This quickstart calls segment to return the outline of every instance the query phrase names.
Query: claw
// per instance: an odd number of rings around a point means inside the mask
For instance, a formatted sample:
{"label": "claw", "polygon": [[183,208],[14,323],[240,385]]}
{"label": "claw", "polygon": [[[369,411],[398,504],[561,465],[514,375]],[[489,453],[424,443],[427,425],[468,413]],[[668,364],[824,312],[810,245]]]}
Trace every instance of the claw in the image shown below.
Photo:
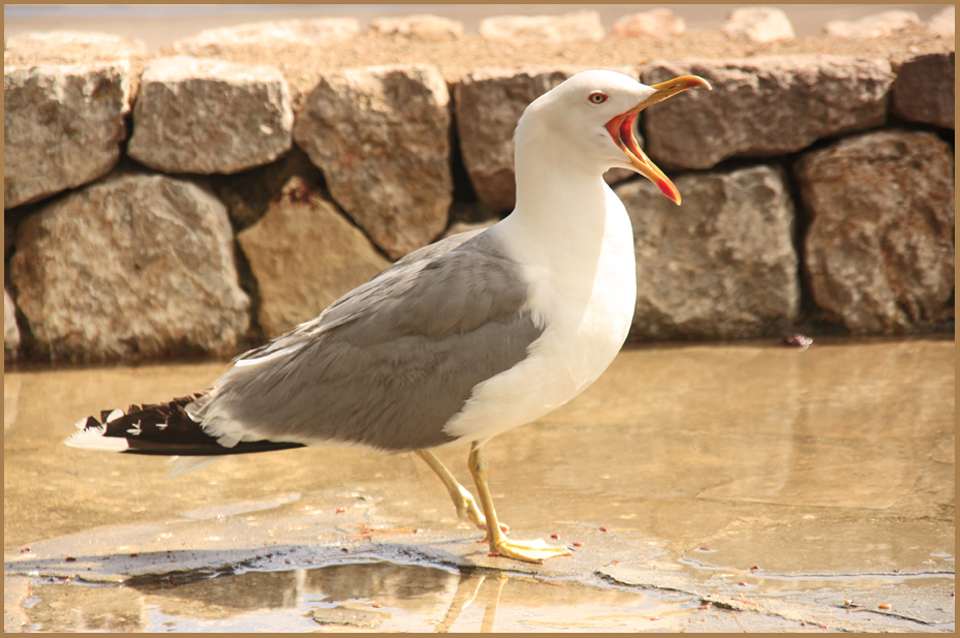
{"label": "claw", "polygon": [[491,549],[501,556],[528,562],[541,563],[546,559],[573,554],[567,548],[551,546],[541,539],[530,541],[515,541],[505,539],[491,543]]}

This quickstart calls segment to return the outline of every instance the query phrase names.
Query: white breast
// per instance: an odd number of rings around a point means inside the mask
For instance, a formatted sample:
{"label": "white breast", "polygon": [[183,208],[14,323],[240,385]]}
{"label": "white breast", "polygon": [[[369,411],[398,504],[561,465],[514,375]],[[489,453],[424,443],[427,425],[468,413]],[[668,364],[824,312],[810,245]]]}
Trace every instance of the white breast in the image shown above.
{"label": "white breast", "polygon": [[449,435],[483,441],[505,430],[536,420],[572,399],[594,382],[611,363],[624,343],[634,314],[636,295],[636,270],[632,229],[629,218],[620,200],[606,188],[606,215],[599,215],[602,225],[602,242],[599,247],[582,246],[583,242],[571,242],[571,250],[582,249],[582,254],[566,254],[549,264],[545,263],[550,254],[532,252],[517,233],[501,233],[509,255],[524,265],[525,277],[532,293],[527,308],[546,330],[528,349],[528,357],[510,369],[478,385],[463,409],[448,422],[444,429]]}

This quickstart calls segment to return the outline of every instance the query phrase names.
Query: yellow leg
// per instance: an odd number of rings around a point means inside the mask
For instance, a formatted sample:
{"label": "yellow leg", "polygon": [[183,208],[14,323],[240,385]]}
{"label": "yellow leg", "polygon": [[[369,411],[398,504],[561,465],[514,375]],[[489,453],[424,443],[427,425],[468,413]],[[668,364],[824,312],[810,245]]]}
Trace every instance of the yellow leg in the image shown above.
{"label": "yellow leg", "polygon": [[541,562],[546,559],[558,556],[569,555],[570,551],[563,547],[552,547],[542,540],[528,541],[514,541],[508,540],[500,528],[487,483],[487,463],[482,459],[479,442],[475,442],[472,446],[468,461],[478,492],[478,496],[485,515],[486,521],[490,523],[487,527],[487,537],[491,551],[503,556],[529,562]]}
{"label": "yellow leg", "polygon": [[486,520],[469,491],[464,488],[434,454],[427,450],[417,450],[416,452],[438,476],[447,489],[456,507],[458,516],[462,519],[469,518],[480,530],[486,530]]}

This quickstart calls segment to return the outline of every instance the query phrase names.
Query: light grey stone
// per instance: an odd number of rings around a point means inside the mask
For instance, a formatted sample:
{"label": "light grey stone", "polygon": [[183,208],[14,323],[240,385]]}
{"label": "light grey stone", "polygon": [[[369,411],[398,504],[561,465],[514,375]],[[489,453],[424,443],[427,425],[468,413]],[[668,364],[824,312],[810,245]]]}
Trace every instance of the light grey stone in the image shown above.
{"label": "light grey stone", "polygon": [[795,33],[789,18],[783,10],[771,7],[742,7],[734,10],[720,27],[721,31],[734,40],[755,43],[767,43],[795,38]]}
{"label": "light grey stone", "polygon": [[272,162],[292,147],[293,114],[289,89],[280,71],[270,66],[242,65],[224,61],[178,56],[153,60],[146,68],[141,79],[140,93],[134,108],[133,131],[128,147],[128,155],[149,167],[169,173],[228,174]]}
{"label": "light grey stone", "polygon": [[331,608],[327,607],[311,609],[309,616],[316,623],[324,627],[345,628],[349,630],[369,631],[378,628],[385,620],[390,618],[390,614],[386,612],[379,612],[339,606]]}
{"label": "light grey stone", "polygon": [[666,166],[705,169],[731,157],[767,157],[800,151],[819,139],[880,126],[886,121],[894,75],[888,60],[870,60],[841,56],[790,55],[752,58],[741,60],[685,60],[674,62],[652,62],[644,67],[641,80],[649,85],[680,75],[691,74],[702,76],[713,85],[714,91],[689,91],[644,112],[642,125],[647,141],[646,150],[652,158]]}
{"label": "light grey stone", "polygon": [[850,38],[872,38],[885,37],[910,26],[921,24],[918,16],[914,11],[894,10],[888,10],[853,21],[836,20],[826,23],[823,31],[829,35]]}
{"label": "light grey stone", "polygon": [[220,28],[204,30],[195,35],[177,40],[171,46],[172,51],[179,54],[198,56],[210,56],[267,47],[274,51],[292,52],[297,51],[306,52],[312,48],[334,45],[351,39],[360,33],[360,22],[354,18],[321,18],[317,19],[300,19],[252,23]]}
{"label": "light grey stone", "polygon": [[606,36],[598,11],[584,10],[556,16],[516,16],[512,15],[492,17],[481,20],[477,31],[482,39],[494,41],[512,41],[516,39],[535,40],[546,42],[579,41],[600,41]]}
{"label": "light grey stone", "polygon": [[930,29],[940,37],[946,39],[955,38],[955,5],[949,5],[932,17],[928,25]]}
{"label": "light grey stone", "polygon": [[117,62],[68,65],[35,65],[4,68],[4,209],[43,199],[59,192],[91,182],[108,173],[120,159],[120,144],[126,137],[125,117],[130,109],[129,62]]}
{"label": "light grey stone", "polygon": [[665,39],[678,36],[686,32],[686,25],[683,18],[666,8],[658,8],[625,16],[617,20],[612,27],[612,34],[619,37],[630,38],[650,38]]}
{"label": "light grey stone", "polygon": [[808,152],[797,162],[795,169],[805,210],[811,219],[804,243],[805,264],[816,304],[838,317],[851,332],[863,334],[896,333],[928,325],[953,314],[948,304],[954,288],[954,204],[953,159],[949,146],[932,133],[891,130],[863,134],[843,139],[826,148]]}
{"label": "light grey stone", "polygon": [[656,186],[643,178],[614,187],[629,212],[633,223],[637,258],[638,296],[632,333],[643,338],[691,337],[724,339],[779,335],[793,324],[799,308],[798,259],[791,239],[796,216],[783,170],[765,164],[730,170],[680,174],[674,181],[683,198],[680,208],[662,196]]}
{"label": "light grey stone", "polygon": [[893,114],[905,120],[936,125],[944,128],[955,129],[955,52],[942,53],[919,56],[906,61],[900,68],[893,86],[893,97],[892,110]]}
{"label": "light grey stone", "polygon": [[441,41],[458,40],[464,38],[465,34],[463,23],[455,20],[434,15],[416,15],[400,17],[386,17],[373,19],[370,23],[371,30],[382,35],[395,36],[402,36],[425,41]]}
{"label": "light grey stone", "polygon": [[275,338],[298,324],[312,319],[342,295],[367,281],[390,265],[365,235],[344,216],[321,190],[295,175],[286,184],[279,194],[270,204],[266,213],[257,223],[237,235],[237,239],[256,279],[260,298],[258,317],[267,338]]}
{"label": "light grey stone", "polygon": [[150,358],[176,352],[183,354],[200,351],[218,355],[232,355],[249,324],[247,295],[238,287],[232,233],[224,206],[208,190],[190,181],[159,175],[120,172],[47,204],[20,224],[15,251],[10,262],[10,278],[17,291],[17,305],[27,320],[33,337],[51,356],[83,360]]}
{"label": "light grey stone", "polygon": [[5,41],[4,58],[13,57],[41,62],[53,58],[69,58],[87,62],[95,60],[132,58],[146,56],[149,52],[144,40],[105,33],[84,31],[55,30],[47,32],[30,32],[13,35]]}
{"label": "light grey stone", "polygon": [[445,81],[436,68],[424,65],[398,65],[347,70],[326,74],[308,96],[295,124],[294,135],[297,144],[322,171],[332,197],[381,249],[395,259],[431,242],[443,232],[453,195],[453,182],[450,164],[450,126],[449,95]]}

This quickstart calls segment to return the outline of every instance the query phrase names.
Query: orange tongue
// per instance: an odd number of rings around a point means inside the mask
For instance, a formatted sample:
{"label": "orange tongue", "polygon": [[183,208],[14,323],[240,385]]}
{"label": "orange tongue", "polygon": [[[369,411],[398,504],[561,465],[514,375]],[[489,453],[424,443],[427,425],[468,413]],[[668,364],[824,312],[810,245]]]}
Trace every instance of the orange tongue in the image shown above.
{"label": "orange tongue", "polygon": [[680,195],[678,189],[646,155],[640,147],[633,133],[633,125],[640,111],[635,111],[616,116],[606,124],[606,128],[617,145],[629,158],[632,164],[639,169],[643,175],[652,181],[667,198],[679,205],[680,201]]}

